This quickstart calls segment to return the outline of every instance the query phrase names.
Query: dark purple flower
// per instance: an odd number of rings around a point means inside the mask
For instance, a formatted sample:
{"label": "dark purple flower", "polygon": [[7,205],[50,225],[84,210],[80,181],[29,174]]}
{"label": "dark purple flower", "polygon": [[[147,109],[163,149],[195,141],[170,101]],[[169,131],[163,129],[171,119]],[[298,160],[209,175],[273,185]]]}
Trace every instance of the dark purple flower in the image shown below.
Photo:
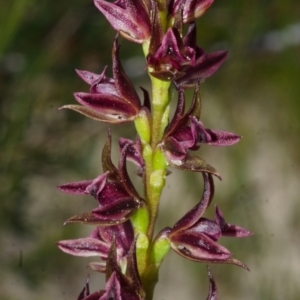
{"label": "dark purple flower", "polygon": [[[99,226],[88,236],[90,237],[75,239],[58,241],[57,246],[64,252],[76,256],[88,257],[93,256],[100,256],[103,260],[107,260],[110,249],[114,241],[116,245],[116,253],[119,264],[126,263],[125,259],[129,251],[134,238],[134,233],[133,228],[129,220],[121,224],[103,227]],[[105,272],[106,266],[105,262],[100,263],[96,262],[89,264],[91,268],[96,271]]]}
{"label": "dark purple flower", "polygon": [[107,280],[105,290],[101,290],[90,294],[89,292],[88,281],[83,290],[80,294],[78,300],[140,300],[145,299],[145,293],[138,272],[137,268],[136,253],[136,239],[134,239],[131,244],[128,254],[124,272],[121,271],[117,257],[116,250],[116,246],[114,242],[113,242],[109,251],[107,262],[106,274]]}
{"label": "dark purple flower", "polygon": [[183,23],[189,23],[193,21],[203,15],[208,8],[210,7],[213,2],[213,0],[171,0],[169,6],[169,13],[174,16],[179,13],[181,15]]}
{"label": "dark purple flower", "polygon": [[90,118],[108,123],[118,124],[133,121],[138,115],[141,108],[140,100],[132,84],[125,73],[119,59],[119,47],[117,43],[117,39],[115,39],[112,53],[113,67],[113,79],[105,76],[106,67],[100,75],[85,71],[77,70],[78,75],[87,83],[91,86],[90,93],[79,92],[74,94],[75,98],[81,105],[66,105],[60,108],[67,108],[78,112]]}
{"label": "dark purple flower", "polygon": [[230,251],[217,243],[217,242],[221,236],[245,237],[251,235],[251,232],[241,227],[227,224],[224,219],[222,214],[218,208],[216,208],[216,220],[214,221],[201,217],[213,199],[214,187],[212,175],[207,173],[202,173],[204,180],[204,188],[202,198],[198,204],[189,211],[176,223],[172,229],[164,229],[168,231],[168,236],[173,250],[182,256],[190,260],[207,263],[226,263],[235,264],[244,268],[248,269],[248,267],[239,261],[233,258]]}
{"label": "dark purple flower", "polygon": [[147,4],[140,0],[118,0],[113,3],[107,1],[101,0],[94,0],[95,5],[103,14],[110,23],[114,29],[127,39],[134,42],[141,43],[150,37],[151,28],[149,14]]}
{"label": "dark purple flower", "polygon": [[160,146],[167,160],[171,166],[181,169],[197,172],[201,171],[208,172],[220,177],[216,170],[208,164],[201,158],[189,154],[188,150],[198,150],[201,144],[206,144],[216,146],[229,146],[238,142],[241,137],[233,133],[205,128],[203,124],[200,120],[201,104],[199,86],[196,86],[192,104],[190,110],[185,114],[185,98],[183,89],[179,89],[179,97],[176,111],[175,111],[174,116],[166,130]]}
{"label": "dark purple flower", "polygon": [[66,223],[74,222],[78,222],[103,226],[119,224],[125,222],[140,205],[144,201],[138,194],[133,185],[128,175],[126,167],[126,159],[130,144],[124,146],[121,152],[119,162],[118,169],[114,166],[111,160],[111,139],[110,134],[103,149],[102,156],[102,164],[104,173],[92,180],[87,180],[65,184],[58,187],[62,192],[73,194],[90,195],[96,199],[99,206],[90,212],[75,216],[67,220]]}
{"label": "dark purple flower", "polygon": [[161,42],[155,51],[151,50],[147,58],[147,64],[151,69],[150,74],[162,80],[173,80],[183,88],[194,86],[199,80],[202,81],[213,74],[225,60],[227,55],[227,51],[221,51],[209,54],[204,53],[203,49],[202,49],[196,45],[196,27],[194,23],[191,23],[185,37],[183,39],[178,29],[174,27],[169,29],[163,37]]}
{"label": "dark purple flower", "polygon": [[138,169],[137,174],[141,176],[142,176],[144,172],[145,164],[142,155],[142,145],[140,139],[137,137],[136,141],[134,143],[132,140],[124,138],[120,138],[119,141],[119,146],[120,152],[126,145],[130,145],[128,148],[127,156],[127,160],[131,161],[133,163],[140,168]]}

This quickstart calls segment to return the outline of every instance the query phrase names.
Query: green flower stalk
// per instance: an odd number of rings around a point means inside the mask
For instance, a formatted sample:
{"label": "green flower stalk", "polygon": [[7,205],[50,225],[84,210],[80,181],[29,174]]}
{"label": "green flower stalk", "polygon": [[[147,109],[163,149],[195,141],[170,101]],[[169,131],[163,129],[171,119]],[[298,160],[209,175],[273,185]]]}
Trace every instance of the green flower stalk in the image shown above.
{"label": "green flower stalk", "polygon": [[[111,134],[109,129],[107,140],[102,151],[102,173],[93,179],[64,184],[58,187],[64,193],[92,196],[96,201],[96,206],[92,211],[70,217],[65,223],[77,222],[95,226],[88,237],[57,242],[58,247],[66,253],[77,256],[98,256],[101,260],[89,264],[92,270],[106,274],[106,287],[90,294],[88,280],[79,296],[78,300],[116,300],[153,299],[154,289],[158,279],[159,268],[163,260],[171,249],[183,257],[196,262],[234,264],[249,269],[246,265],[234,258],[229,250],[217,242],[221,236],[244,237],[251,235],[251,232],[241,227],[227,223],[220,209],[215,205],[215,220],[206,219],[203,215],[213,199],[214,191],[214,177],[221,178],[217,170],[200,157],[190,153],[199,149],[201,144],[216,146],[229,146],[238,142],[241,137],[233,133],[206,128],[200,120],[201,112],[200,84],[217,70],[227,57],[227,51],[206,54],[204,50],[196,45],[196,32],[195,19],[202,15],[211,4],[213,0],[118,0],[112,3],[104,0],[94,0],[96,6],[102,13],[118,33],[113,43],[112,56],[113,79],[106,77],[106,66],[101,74],[95,74],[88,71],[77,70],[78,75],[90,86],[90,91],[75,93],[74,97],[80,105],[69,104],[62,107],[76,111],[89,118],[110,124],[121,124],[134,121],[137,134],[135,141],[123,138],[119,139],[120,156],[117,165],[111,161]],[[153,236],[161,197],[169,172],[168,167],[200,173],[204,183],[203,194],[197,205],[192,208],[172,226],[161,229],[158,235]],[[132,83],[124,71],[119,56],[118,34],[142,47],[152,87],[151,95],[143,88],[143,102],[139,97]],[[127,161],[136,164],[144,189],[142,196],[137,192],[127,171]],[[216,300],[218,295],[215,282],[208,266],[209,288],[208,300]],[[185,107],[185,89],[194,89],[194,94],[190,108]],[[174,92],[178,94],[175,114],[170,118],[170,105]],[[183,36],[183,28],[187,26],[187,33]]]}

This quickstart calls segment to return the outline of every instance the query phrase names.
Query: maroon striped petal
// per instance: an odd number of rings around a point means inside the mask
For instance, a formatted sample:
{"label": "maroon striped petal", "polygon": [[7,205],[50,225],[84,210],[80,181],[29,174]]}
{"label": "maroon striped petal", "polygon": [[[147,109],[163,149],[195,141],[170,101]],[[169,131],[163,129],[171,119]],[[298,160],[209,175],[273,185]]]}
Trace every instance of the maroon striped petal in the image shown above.
{"label": "maroon striped petal", "polygon": [[137,265],[136,248],[136,244],[138,236],[136,236],[131,245],[130,250],[128,254],[127,261],[126,276],[129,282],[130,288],[133,291],[142,299],[144,299],[146,295],[142,285],[141,279],[139,274]]}
{"label": "maroon striped petal", "polygon": [[93,196],[96,200],[97,199],[107,183],[107,178],[108,172],[105,172],[105,173],[101,175],[94,179],[92,183],[86,188],[86,192]]}
{"label": "maroon striped petal", "polygon": [[142,146],[140,141],[138,138],[135,143],[132,140],[124,138],[121,137],[119,140],[119,146],[120,152],[127,144],[131,145],[128,147],[126,158],[126,159],[132,162],[141,168],[144,168],[145,163],[142,157]]}
{"label": "maroon striped petal", "polygon": [[191,232],[192,232],[195,234],[199,233],[207,235],[210,238],[215,241],[218,241],[222,234],[220,226],[214,221],[204,218],[200,218],[200,220],[194,224],[191,228],[185,230]]}
{"label": "maroon striped petal", "polygon": [[121,151],[119,161],[119,165],[118,167],[120,176],[122,180],[122,183],[128,194],[133,197],[134,200],[138,205],[142,199],[137,192],[131,181],[127,172],[126,164],[126,160],[127,154],[129,150],[129,147],[133,145],[134,144],[126,144]]}
{"label": "maroon striped petal", "polygon": [[103,78],[107,67],[105,67],[104,71],[100,74],[96,74],[89,71],[75,69],[76,72],[82,80],[86,82],[87,84],[92,85],[102,80]]}
{"label": "maroon striped petal", "polygon": [[120,283],[115,272],[114,271],[108,280],[105,287],[105,292],[101,298],[98,300],[122,300],[121,293],[121,288]]}
{"label": "maroon striped petal", "polygon": [[99,227],[99,232],[101,236],[108,244],[112,244],[115,238],[116,246],[118,252],[121,256],[127,254],[129,250],[134,239],[134,233],[132,225],[130,221],[129,220],[121,224],[112,226],[104,227]]}
{"label": "maroon striped petal", "polygon": [[116,225],[124,222],[130,218],[130,217],[137,208],[137,204],[132,198],[128,198],[126,199],[121,199],[105,206],[98,208],[94,209],[92,212],[95,218],[99,222],[101,221],[103,225],[106,224],[112,225]]}
{"label": "maroon striped petal", "polygon": [[192,232],[187,232],[181,231],[174,234],[170,235],[171,246],[177,253],[186,258],[192,260],[201,262],[216,261],[225,261],[231,257],[231,252],[224,247],[218,244],[204,234],[195,234]]}
{"label": "maroon striped petal", "polygon": [[186,158],[187,154],[187,152],[186,150],[177,140],[172,137],[169,137],[165,139],[162,146],[163,152],[168,162],[172,165],[180,165],[182,161]]}
{"label": "maroon striped petal", "polygon": [[114,41],[112,54],[113,66],[113,76],[115,81],[115,85],[117,90],[120,97],[134,108],[136,113],[138,113],[141,107],[140,99],[139,98],[135,89],[133,85],[127,76],[123,68],[119,58],[119,50],[120,46],[118,46],[117,39],[117,37]]}
{"label": "maroon striped petal", "polygon": [[129,116],[123,113],[116,113],[118,114],[113,113],[107,114],[103,112],[95,111],[94,109],[87,107],[79,105],[65,105],[60,108],[61,109],[69,109],[77,112],[85,116],[94,120],[112,124],[120,124],[132,121],[137,117],[135,116]]}
{"label": "maroon striped petal", "polygon": [[97,199],[100,205],[101,206],[105,206],[121,199],[128,198],[132,199],[121,183],[117,182],[108,182],[102,191],[101,194],[98,195]]}
{"label": "maroon striped petal", "polygon": [[208,295],[207,300],[217,300],[218,298],[218,291],[213,277],[209,267],[207,265],[207,269],[209,278],[209,291]]}
{"label": "maroon striped petal", "polygon": [[212,75],[221,65],[225,60],[227,56],[227,51],[221,51],[209,54],[205,54],[199,57],[196,62],[194,66],[191,66],[186,69],[186,74],[178,79],[177,82],[182,88],[186,88],[196,85],[199,80],[202,81],[206,78]]}
{"label": "maroon striped petal", "polygon": [[107,226],[116,225],[124,222],[128,220],[133,212],[134,212],[136,208],[133,204],[131,199],[127,199],[116,202],[114,205],[108,205],[102,208],[98,208],[90,212],[85,213],[78,215],[73,216],[65,221],[64,225],[70,223],[79,223],[92,225],[103,226]]}
{"label": "maroon striped petal", "polygon": [[108,253],[110,248],[110,245],[109,245],[104,242],[97,239],[92,238],[88,237],[89,238],[84,238],[68,240],[63,240],[58,242],[57,244],[58,246],[63,252],[76,256],[88,257],[93,256],[99,256],[102,258],[107,258]]}
{"label": "maroon striped petal", "polygon": [[213,179],[211,175],[206,173],[202,173],[202,174],[204,181],[204,185],[202,197],[199,203],[184,215],[174,226],[170,235],[171,236],[175,233],[179,231],[185,230],[191,228],[200,219],[213,198],[214,192],[214,186]]}
{"label": "maroon striped petal", "polygon": [[197,143],[202,143],[215,146],[230,146],[236,144],[241,138],[241,136],[235,134],[230,132],[223,131],[219,131],[205,128],[202,122],[197,120],[195,117],[190,117],[191,128],[194,138]]}
{"label": "maroon striped petal", "polygon": [[107,1],[101,0],[94,0],[95,5],[102,13],[110,23],[113,28],[117,31],[121,33],[124,37],[134,42],[141,43],[150,36],[150,20],[148,14],[144,5],[142,1],[138,0],[121,0],[111,3]]}
{"label": "maroon striped petal", "polygon": [[244,237],[251,236],[253,233],[246,229],[242,227],[226,223],[222,212],[215,204],[215,215],[216,221],[220,227],[222,231],[222,235],[225,236],[241,238]]}
{"label": "maroon striped petal", "polygon": [[120,178],[118,169],[116,168],[111,159],[111,132],[109,128],[108,130],[108,136],[105,144],[103,148],[101,157],[102,165],[103,172],[109,172],[108,177],[108,179],[112,181],[116,181],[121,182],[121,178]]}
{"label": "maroon striped petal", "polygon": [[85,195],[89,193],[86,190],[86,188],[94,181],[92,180],[83,180],[85,181],[74,182],[61,185],[57,187],[60,191],[65,193],[72,194]]}
{"label": "maroon striped petal", "polygon": [[120,115],[121,118],[123,118],[137,115],[138,111],[139,110],[135,109],[131,103],[125,101],[124,97],[103,93],[92,94],[90,93],[75,93],[74,95],[76,100],[81,104],[94,110],[100,113],[116,116]]}
{"label": "maroon striped petal", "polygon": [[106,271],[106,262],[90,262],[88,266],[94,271],[102,273],[105,273]]}
{"label": "maroon striped petal", "polygon": [[216,169],[209,165],[206,161],[199,157],[188,154],[182,159],[177,159],[170,155],[170,152],[166,151],[164,153],[167,160],[170,165],[176,168],[183,170],[195,172],[206,172],[214,175],[220,179],[221,181],[221,177],[220,175],[216,170]]}
{"label": "maroon striped petal", "polygon": [[[210,7],[213,2],[213,0],[187,0],[184,2],[182,16],[184,24],[185,23],[189,23],[193,21],[203,15],[208,8]],[[175,15],[177,11],[181,8],[182,0],[175,0],[173,5],[172,8],[172,14]]]}

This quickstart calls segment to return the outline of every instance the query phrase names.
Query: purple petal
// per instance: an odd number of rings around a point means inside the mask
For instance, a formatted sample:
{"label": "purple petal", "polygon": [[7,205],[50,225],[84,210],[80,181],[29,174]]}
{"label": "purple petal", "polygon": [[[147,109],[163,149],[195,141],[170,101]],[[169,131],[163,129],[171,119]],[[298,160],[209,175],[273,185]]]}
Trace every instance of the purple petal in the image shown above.
{"label": "purple petal", "polygon": [[[78,215],[76,215],[72,217],[65,221],[64,225],[68,224],[69,223],[79,223],[92,225],[103,226],[107,226],[116,225],[126,221],[130,216],[131,215],[129,209],[127,211],[123,211],[123,214],[121,213],[113,215],[112,211],[107,212],[110,213],[110,216],[106,216],[104,211],[103,210],[98,213],[100,214],[95,214],[94,211],[85,213]],[[110,209],[112,210],[110,206],[106,209]],[[101,213],[105,215],[103,217]]]}
{"label": "purple petal", "polygon": [[196,28],[196,24],[197,23],[193,22],[189,24],[188,30],[183,40],[183,44],[186,46],[188,46],[194,49],[198,46],[196,45],[197,37]]}
{"label": "purple petal", "polygon": [[225,60],[227,56],[227,51],[220,51],[210,54],[205,54],[198,58],[193,67],[189,67],[186,71],[186,74],[178,79],[177,82],[181,87],[186,88],[193,86],[200,80],[201,81],[210,76],[218,69]]}
{"label": "purple petal", "polygon": [[177,140],[172,137],[167,137],[169,138],[166,138],[162,146],[164,154],[167,160],[173,164],[180,164],[185,158],[187,154],[186,150]]}
{"label": "purple petal", "polygon": [[204,128],[203,124],[200,120],[199,122],[195,117],[190,117],[191,127],[193,135],[197,143],[203,143],[215,146],[228,146],[236,144],[241,138],[242,137],[235,134],[230,132],[220,131],[209,129]]}
{"label": "purple petal", "polygon": [[133,240],[133,241],[129,251],[127,260],[126,277],[128,278],[130,285],[131,289],[143,299],[145,298],[145,293],[142,284],[137,265],[136,248],[136,244],[138,236]]}
{"label": "purple petal", "polygon": [[176,110],[172,119],[165,132],[165,137],[172,135],[178,128],[181,124],[180,120],[181,120],[184,114],[185,106],[185,97],[184,92],[181,88],[178,93],[178,100]]}
{"label": "purple petal", "polygon": [[77,74],[87,83],[91,86],[90,91],[90,93],[98,93],[114,95],[114,96],[118,96],[118,93],[115,86],[115,81],[111,78],[106,77],[105,72],[106,74],[107,67],[108,66],[106,66],[101,74],[96,74],[88,71],[76,70]]}
{"label": "purple petal", "polygon": [[126,158],[130,161],[137,165],[138,167],[143,168],[145,164],[142,155],[142,147],[141,143],[139,139],[138,138],[136,142],[134,142],[131,140],[124,138],[120,138],[119,141],[119,147],[120,151],[128,144],[130,145],[127,151],[127,155]]}
{"label": "purple petal", "polygon": [[102,273],[105,273],[106,271],[106,262],[90,262],[88,266],[94,271]]}
{"label": "purple petal", "polygon": [[79,105],[65,105],[59,108],[60,109],[69,109],[77,112],[89,118],[99,121],[107,123],[116,124],[120,124],[132,121],[134,120],[136,116],[128,115],[128,113],[122,113],[114,114],[112,111],[109,115],[104,112],[95,111],[94,109],[87,107]]}
{"label": "purple petal", "polygon": [[111,115],[115,118],[119,118],[123,119],[132,117],[137,115],[138,111],[129,103],[125,101],[126,100],[117,96],[108,94],[100,93],[95,94],[85,93],[75,93],[74,95],[76,100],[82,105],[92,109],[99,113]]}
{"label": "purple petal", "polygon": [[[243,263],[236,259],[232,258],[229,258],[225,261],[220,262],[222,263],[229,264],[233,264],[243,268],[247,270],[247,271],[251,271],[250,270],[247,265]],[[217,260],[215,263],[219,263]]]}
{"label": "purple petal", "polygon": [[196,143],[194,136],[193,136],[191,128],[188,126],[182,126],[174,133],[172,137],[178,141],[181,145],[183,148],[188,149],[194,147]]}
{"label": "purple petal", "polygon": [[166,159],[167,159],[170,165],[174,167],[179,169],[184,170],[195,172],[206,172],[214,175],[220,179],[221,181],[221,177],[219,173],[211,166],[204,160],[201,158],[196,156],[192,156],[188,154],[186,155],[184,159],[180,160],[181,159],[172,159],[168,152],[165,152]]}
{"label": "purple petal", "polygon": [[216,221],[220,227],[222,231],[222,235],[225,236],[235,237],[240,238],[244,237],[251,236],[253,233],[244,228],[239,226],[233,225],[226,223],[222,212],[216,205],[215,208],[215,213]]}
{"label": "purple petal", "polygon": [[128,194],[133,197],[134,201],[136,201],[137,204],[139,204],[142,199],[137,192],[130,179],[127,172],[126,163],[126,159],[129,147],[133,145],[127,144],[123,147],[123,148],[120,155],[119,164],[119,168],[118,166],[119,171],[122,181],[122,183]]}
{"label": "purple petal", "polygon": [[114,80],[109,78],[105,78],[105,81],[99,82],[101,81],[96,82],[95,84],[91,86],[90,91],[90,93],[95,94],[99,94],[97,93],[111,95],[116,97],[120,97],[120,96],[116,88]]}
{"label": "purple petal", "polygon": [[121,290],[120,283],[117,277],[115,272],[113,272],[106,284],[105,291],[105,292],[101,298],[98,300],[122,300],[121,294]]}
{"label": "purple petal", "polygon": [[170,234],[171,246],[177,253],[186,258],[192,260],[202,262],[217,261],[221,262],[226,260],[231,257],[231,252],[224,247],[218,244],[205,235],[203,234],[195,234],[192,232],[181,231],[171,235]]}
{"label": "purple petal", "polygon": [[220,227],[216,222],[205,218],[200,218],[200,220],[194,224],[191,228],[187,229],[189,232],[193,232],[194,234],[201,233],[206,235],[215,241],[218,241],[222,234]]}
{"label": "purple petal", "polygon": [[95,5],[103,14],[110,23],[113,28],[118,31],[126,38],[137,43],[141,43],[150,36],[150,22],[148,14],[144,6],[141,1],[137,0],[119,0],[114,3],[110,3],[106,1],[102,0],[94,0]]}
{"label": "purple petal", "polygon": [[181,51],[183,47],[183,43],[181,39],[178,31],[174,28],[169,28],[165,35],[164,36],[161,45],[156,52],[154,56],[154,59],[158,62],[165,61],[165,62],[169,61],[175,69],[179,69],[180,65],[180,62],[182,62],[186,61],[186,58],[182,55]]}
{"label": "purple petal", "polygon": [[86,190],[86,188],[94,181],[92,180],[86,180],[84,181],[74,182],[61,185],[57,187],[60,191],[65,193],[72,194],[84,195],[89,194]]}
{"label": "purple petal", "polygon": [[194,93],[191,106],[189,110],[184,117],[186,119],[186,123],[191,116],[193,116],[198,120],[200,119],[202,104],[200,92],[200,82],[197,82],[196,86],[195,87]]}
{"label": "purple petal", "polygon": [[171,243],[172,249],[180,255],[187,259],[199,262],[206,263],[215,263],[234,264],[248,270],[250,269],[247,266],[239,261],[231,257],[231,252],[224,247],[218,244],[205,235],[198,234],[194,234],[190,232],[181,231],[169,236]]}
{"label": "purple petal", "polygon": [[157,71],[151,71],[150,74],[154,77],[159,79],[163,81],[169,81],[174,79],[175,78],[179,78],[181,77],[186,73],[182,72],[181,72],[175,69],[169,69],[169,64],[166,64],[166,66],[163,66],[162,69],[161,69]]}
{"label": "purple petal", "polygon": [[121,199],[105,206],[98,208],[97,208],[92,211],[94,216],[104,224],[114,225],[122,223],[126,221],[132,214],[136,209],[137,208],[137,204],[132,198],[129,198],[125,199]]}
{"label": "purple petal", "polygon": [[115,85],[118,92],[121,98],[125,101],[134,109],[136,115],[139,111],[141,107],[141,105],[140,100],[135,89],[133,85],[125,73],[119,58],[119,50],[120,46],[118,46],[116,38],[113,45],[112,57],[113,63],[113,76],[115,81]]}
{"label": "purple petal", "polygon": [[102,155],[101,157],[102,163],[102,167],[104,172],[109,172],[108,177],[109,180],[121,182],[121,178],[120,178],[118,170],[112,162],[111,157],[111,132],[109,128],[108,130],[108,136],[105,144],[102,151]]}
{"label": "purple petal", "polygon": [[95,93],[110,94],[118,97],[118,93],[116,89],[114,80],[111,78],[106,77],[105,72],[106,74],[107,67],[108,66],[106,66],[101,74],[97,74],[87,71],[76,70],[77,74],[87,83],[91,86],[90,91],[90,93]]}
{"label": "purple petal", "polygon": [[[151,23],[151,31],[150,38],[149,53],[149,57],[153,57],[158,48],[160,47],[165,31],[163,27],[162,22],[160,15],[160,10],[158,6],[159,4],[157,1],[153,0],[145,0],[152,3],[150,3],[151,16],[152,14]],[[147,59],[148,60],[148,56]]]}
{"label": "purple petal", "polygon": [[[110,250],[107,261],[107,268],[106,277],[110,276],[111,277],[114,273],[119,284],[120,285],[121,299],[124,300],[143,300],[136,293],[139,289],[140,288],[136,286],[132,286],[137,282],[131,282],[130,278],[129,278],[122,273],[120,268],[118,264],[116,253],[116,248],[115,243],[113,243]],[[106,299],[111,300],[111,298]],[[106,285],[106,289],[107,291],[107,287]]]}
{"label": "purple petal", "polygon": [[214,194],[214,186],[213,179],[211,175],[206,173],[202,173],[202,174],[204,181],[204,185],[202,197],[199,203],[182,217],[174,226],[170,235],[171,236],[176,232],[184,230],[190,228],[199,221],[201,217],[205,211],[212,199]]}
{"label": "purple petal", "polygon": [[110,246],[105,243],[102,241],[92,238],[79,238],[81,239],[65,240],[61,241],[57,243],[58,247],[64,252],[75,256],[89,257],[90,256],[99,256],[102,258],[107,258]]}
{"label": "purple petal", "polygon": [[184,111],[184,102],[185,104],[184,90],[180,88],[179,91],[179,96],[177,108],[173,118],[165,133],[165,137],[172,135],[172,137],[176,139],[185,149],[194,148],[196,143],[195,137],[191,129],[188,125],[191,116],[194,116],[199,119],[201,112],[201,102],[200,91],[199,86],[196,86],[193,97],[193,100],[190,108],[188,112],[183,115]]}
{"label": "purple petal", "polygon": [[102,74],[96,74],[88,71],[80,70],[75,70],[81,79],[87,83],[87,84],[92,85],[94,84],[103,78],[106,68],[105,68]]}
{"label": "purple petal", "polygon": [[185,3],[183,13],[183,21],[184,23],[188,23],[193,21],[203,15],[208,8],[210,7],[213,2],[213,0],[186,0]]}
{"label": "purple petal", "polygon": [[127,192],[122,184],[118,182],[108,182],[103,189],[101,194],[98,195],[97,199],[98,201],[101,206],[105,206],[115,202],[121,199],[128,198],[132,199],[131,198],[129,194]]}
{"label": "purple petal", "polygon": [[120,267],[118,263],[117,255],[116,244],[115,239],[113,239],[109,252],[108,257],[106,263],[106,279],[107,281],[109,276],[110,277],[114,272],[122,278],[122,275]]}
{"label": "purple petal", "polygon": [[90,194],[91,195],[96,199],[97,199],[105,186],[107,182],[107,178],[108,172],[104,172],[106,173],[102,174],[95,179],[93,181],[86,189],[86,193]]}
{"label": "purple petal", "polygon": [[126,222],[121,224],[112,226],[104,227],[99,227],[99,232],[101,236],[107,243],[112,244],[112,243],[115,238],[117,251],[121,256],[127,254],[134,239],[134,233],[132,225],[130,221],[126,221]]}
{"label": "purple petal", "polygon": [[207,299],[208,300],[217,300],[218,298],[218,293],[216,285],[214,279],[212,275],[209,267],[207,265],[207,269],[209,278],[209,293]]}
{"label": "purple petal", "polygon": [[184,75],[181,71],[183,65],[194,65],[195,59],[195,50],[189,47],[184,47],[183,42],[178,30],[175,28],[169,28],[163,38],[160,46],[157,50],[154,55],[149,55],[147,58],[147,64],[155,69],[150,73],[154,76],[164,80],[169,80],[173,78],[178,78]]}

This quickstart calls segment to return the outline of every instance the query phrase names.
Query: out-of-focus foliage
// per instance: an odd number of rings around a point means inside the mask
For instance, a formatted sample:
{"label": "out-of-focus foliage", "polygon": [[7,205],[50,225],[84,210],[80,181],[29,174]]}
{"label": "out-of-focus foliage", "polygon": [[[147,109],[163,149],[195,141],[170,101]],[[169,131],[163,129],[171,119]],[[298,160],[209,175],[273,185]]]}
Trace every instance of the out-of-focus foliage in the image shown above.
{"label": "out-of-focus foliage", "polygon": [[[72,92],[89,90],[75,74],[74,68],[100,72],[105,65],[111,63],[111,47],[115,33],[89,0],[60,1],[13,0],[2,3],[0,13],[0,118],[0,164],[0,280],[1,300],[75,299],[85,280],[88,261],[61,253],[54,244],[57,240],[82,236],[79,231],[92,229],[75,225],[61,226],[64,220],[78,212],[85,212],[94,205],[89,198],[74,199],[58,193],[55,187],[61,183],[95,177],[101,173],[100,153],[106,138],[106,126],[68,111],[57,111],[58,107],[73,101]],[[247,264],[252,269],[250,273],[231,266],[211,266],[222,299],[298,299],[300,292],[298,281],[300,275],[299,238],[300,223],[299,194],[300,159],[299,155],[300,105],[300,2],[290,0],[260,1],[217,0],[199,21],[198,42],[207,51],[229,49],[229,58],[219,71],[201,86],[204,121],[207,127],[237,132],[245,137],[234,147],[213,149],[201,148],[203,155],[222,175],[223,181],[217,182],[215,200],[227,217],[228,222],[237,223],[255,232],[254,236],[245,240],[219,241],[233,251],[234,256]],[[199,299],[199,295],[206,295],[206,266],[191,263],[171,255],[164,262],[156,295],[156,299]],[[161,206],[161,226],[172,225],[182,214],[195,204],[201,195],[200,177],[196,174],[174,172],[168,179]],[[137,84],[147,88],[147,77],[141,75],[145,65],[140,47],[120,39],[122,57],[129,76]],[[120,129],[112,128],[115,140],[118,136],[134,137],[133,125],[125,125]],[[92,282],[99,290],[100,279],[93,273]]]}

